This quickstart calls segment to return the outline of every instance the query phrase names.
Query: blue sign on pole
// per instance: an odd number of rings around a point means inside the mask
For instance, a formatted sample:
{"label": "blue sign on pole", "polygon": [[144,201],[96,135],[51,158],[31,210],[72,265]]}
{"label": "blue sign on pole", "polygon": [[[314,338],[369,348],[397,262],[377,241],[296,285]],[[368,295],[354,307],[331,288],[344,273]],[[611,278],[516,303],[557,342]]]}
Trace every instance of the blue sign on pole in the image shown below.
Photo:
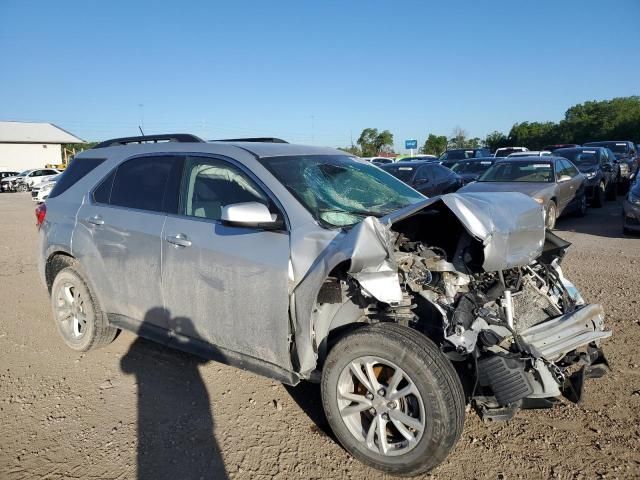
{"label": "blue sign on pole", "polygon": [[405,140],[405,149],[410,150],[417,149],[417,140],[413,139],[409,139],[411,140]]}

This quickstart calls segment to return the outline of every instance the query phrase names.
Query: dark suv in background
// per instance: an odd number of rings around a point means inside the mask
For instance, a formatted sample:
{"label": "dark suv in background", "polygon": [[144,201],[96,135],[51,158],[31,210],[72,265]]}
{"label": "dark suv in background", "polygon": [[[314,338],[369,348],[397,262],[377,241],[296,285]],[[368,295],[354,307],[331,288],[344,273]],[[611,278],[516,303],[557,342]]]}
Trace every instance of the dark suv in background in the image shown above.
{"label": "dark suv in background", "polygon": [[575,148],[558,149],[554,151],[554,155],[566,158],[572,162],[586,177],[586,194],[592,205],[596,207],[602,207],[605,199],[610,200],[615,200],[617,187],[620,181],[620,170],[618,166],[618,161],[611,150],[601,147],[579,147]]}
{"label": "dark suv in background", "polygon": [[452,166],[456,161],[473,158],[489,157],[493,154],[486,148],[458,148],[456,149],[450,149],[441,154],[439,158],[440,163],[447,167]]}
{"label": "dark suv in background", "polygon": [[597,142],[588,142],[584,144],[584,146],[595,147],[602,147],[610,149],[618,160],[628,166],[628,176],[625,180],[627,187],[635,178],[638,171],[640,159],[638,156],[638,152],[634,143],[630,141],[599,141]]}

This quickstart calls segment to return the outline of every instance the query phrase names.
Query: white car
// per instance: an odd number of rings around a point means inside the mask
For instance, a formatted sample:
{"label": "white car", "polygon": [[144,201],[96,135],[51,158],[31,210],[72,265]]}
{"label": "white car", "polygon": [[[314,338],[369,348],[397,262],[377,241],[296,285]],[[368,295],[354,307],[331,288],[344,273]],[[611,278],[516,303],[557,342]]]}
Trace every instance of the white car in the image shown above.
{"label": "white car", "polygon": [[534,156],[551,156],[551,152],[549,151],[544,150],[542,151],[532,151],[518,152],[512,153],[507,156],[507,158],[523,157]]}
{"label": "white car", "polygon": [[51,191],[55,185],[60,176],[60,174],[49,177],[49,181],[44,181],[33,187],[31,191],[32,200],[37,203],[43,203],[48,197]]}
{"label": "white car", "polygon": [[45,169],[36,169],[26,170],[15,176],[2,179],[1,186],[2,191],[26,191],[31,189],[36,185],[48,180],[53,176],[61,173],[59,170],[51,168],[47,168]]}
{"label": "white car", "polygon": [[520,152],[528,152],[529,150],[528,148],[524,147],[502,147],[504,148],[499,148],[495,151],[494,156],[495,157],[506,157],[513,153]]}

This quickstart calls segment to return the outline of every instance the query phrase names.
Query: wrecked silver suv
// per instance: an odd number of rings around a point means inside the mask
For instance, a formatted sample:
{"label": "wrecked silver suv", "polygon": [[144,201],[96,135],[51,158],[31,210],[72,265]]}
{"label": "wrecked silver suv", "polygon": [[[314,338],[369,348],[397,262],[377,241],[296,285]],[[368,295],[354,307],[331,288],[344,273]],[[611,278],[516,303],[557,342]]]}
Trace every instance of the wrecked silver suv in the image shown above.
{"label": "wrecked silver suv", "polygon": [[526,196],[515,193],[452,194],[428,199],[378,168],[331,149],[290,145],[274,139],[204,142],[187,134],[110,140],[77,156],[36,213],[42,237],[41,273],[50,292],[55,322],[66,344],[80,352],[110,343],[122,328],[173,347],[260,373],[292,385],[304,379],[321,383],[322,401],[329,423],[341,444],[359,460],[388,473],[411,475],[430,470],[448,455],[462,432],[466,405],[472,405],[484,419],[509,420],[520,408],[549,407],[563,396],[578,402],[585,378],[603,375],[607,366],[598,343],[608,336],[601,306],[585,304],[575,287],[564,277],[560,263],[569,244],[545,230],[542,208]]}

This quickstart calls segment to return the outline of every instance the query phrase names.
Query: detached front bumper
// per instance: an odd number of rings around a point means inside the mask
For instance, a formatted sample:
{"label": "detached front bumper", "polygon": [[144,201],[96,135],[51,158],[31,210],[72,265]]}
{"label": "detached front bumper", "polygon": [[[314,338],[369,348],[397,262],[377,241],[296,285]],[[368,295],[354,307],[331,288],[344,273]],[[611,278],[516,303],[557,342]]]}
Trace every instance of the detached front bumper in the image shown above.
{"label": "detached front bumper", "polygon": [[531,353],[536,357],[541,358],[548,362],[556,362],[560,360],[566,355],[580,347],[585,346],[611,336],[612,332],[604,330],[604,312],[602,306],[598,304],[586,305],[575,311],[533,326],[522,332],[520,338],[533,349]]}

